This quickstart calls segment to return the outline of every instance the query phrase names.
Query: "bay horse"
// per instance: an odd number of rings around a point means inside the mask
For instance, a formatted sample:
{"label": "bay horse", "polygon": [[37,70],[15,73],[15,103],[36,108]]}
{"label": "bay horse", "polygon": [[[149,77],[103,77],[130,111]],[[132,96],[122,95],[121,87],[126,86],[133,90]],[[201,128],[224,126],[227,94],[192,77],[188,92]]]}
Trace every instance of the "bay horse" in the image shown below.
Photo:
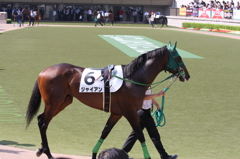
{"label": "bay horse", "polygon": [[[35,24],[36,20],[39,26],[39,21],[41,20],[41,16],[39,12],[37,11],[33,11],[34,17],[31,17],[31,12],[28,10],[24,8],[22,11],[23,17],[22,15],[23,19],[24,22],[24,19],[25,15],[28,17],[29,21],[29,27],[31,24],[31,20],[32,22],[32,26],[34,26],[34,22]],[[33,18],[33,21],[30,19]]]}
{"label": "bay horse", "polygon": [[[114,20],[114,14],[112,13],[102,13],[100,19],[100,21],[104,23],[104,26],[107,19],[109,22],[110,20],[111,26],[113,26]],[[95,11],[93,12],[94,16],[97,16],[98,12],[97,14],[97,11]]]}
{"label": "bay horse", "polygon": [[168,28],[168,21],[167,17],[163,15],[162,16],[158,15],[160,16],[156,16],[154,19],[154,23],[156,24],[159,23],[163,25],[161,26],[162,28],[165,24]]}
{"label": "bay horse", "polygon": [[[92,150],[92,159],[96,159],[96,157],[100,147],[114,126],[119,120],[123,116],[127,119],[133,129],[138,135],[138,140],[140,141],[145,159],[149,159],[151,158],[148,152],[145,142],[145,138],[140,128],[140,123],[138,118],[137,111],[141,109],[146,90],[147,90],[158,74],[163,71],[167,71],[178,76],[179,80],[183,82],[188,80],[190,76],[186,67],[176,49],[176,42],[173,47],[170,42],[167,46],[161,47],[143,54],[138,57],[129,64],[125,65],[121,65],[123,72],[123,76],[124,80],[122,85],[119,90],[111,94],[111,107],[110,116],[106,124],[98,141]],[[50,151],[48,143],[46,131],[50,122],[53,118],[55,116],[72,102],[74,97],[84,104],[90,107],[103,111],[103,93],[89,93],[79,92],[79,87],[81,79],[82,78],[86,79],[86,77],[81,77],[85,68],[65,63],[61,63],[47,68],[40,73],[35,83],[26,113],[26,122],[28,127],[31,121],[38,111],[42,99],[45,105],[44,112],[37,116],[38,124],[42,141],[42,147],[37,150],[36,155],[39,156],[43,153],[47,154],[48,159],[54,159]],[[140,85],[133,83],[136,82],[145,84],[147,85]]]}

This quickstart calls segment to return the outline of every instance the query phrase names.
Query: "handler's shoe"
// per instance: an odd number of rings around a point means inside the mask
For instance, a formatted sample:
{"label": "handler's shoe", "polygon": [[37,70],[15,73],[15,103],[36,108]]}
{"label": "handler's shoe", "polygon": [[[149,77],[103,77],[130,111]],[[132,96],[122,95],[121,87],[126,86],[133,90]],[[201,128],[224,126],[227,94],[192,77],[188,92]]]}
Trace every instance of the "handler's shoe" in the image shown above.
{"label": "handler's shoe", "polygon": [[171,155],[167,158],[170,159],[177,159],[178,155]]}

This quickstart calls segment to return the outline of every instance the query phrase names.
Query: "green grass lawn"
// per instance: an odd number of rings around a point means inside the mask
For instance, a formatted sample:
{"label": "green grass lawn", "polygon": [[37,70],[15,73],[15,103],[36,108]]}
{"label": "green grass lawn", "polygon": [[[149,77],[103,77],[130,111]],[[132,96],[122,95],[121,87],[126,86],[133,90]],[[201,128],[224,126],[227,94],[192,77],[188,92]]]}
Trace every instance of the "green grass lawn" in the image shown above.
{"label": "green grass lawn", "polygon": [[[102,39],[99,35],[141,35],[165,43],[178,41],[178,48],[205,58],[203,59],[183,59],[191,76],[190,80],[185,83],[177,81],[166,94],[165,103],[165,115],[168,123],[162,128],[158,128],[165,148],[169,154],[178,154],[180,159],[235,159],[239,158],[240,129],[239,125],[240,117],[240,110],[239,103],[240,99],[239,82],[239,52],[240,48],[239,40],[170,30],[137,28],[91,27],[27,27],[26,28],[7,32],[0,34],[0,144],[27,148],[35,150],[40,146],[41,142],[36,117],[26,131],[25,126],[25,113],[34,83],[39,73],[47,67],[59,63],[69,63],[83,67],[93,67],[100,68],[112,64],[127,64],[134,60]],[[51,151],[57,153],[91,156],[91,151],[100,136],[109,114],[86,106],[76,100],[72,104],[54,118],[50,124],[47,132]],[[121,148],[132,129],[123,117],[116,125],[99,150],[113,147]],[[149,151],[153,159],[160,158],[148,136],[146,131],[144,131]],[[129,154],[133,158],[142,158],[141,144],[137,143]],[[170,74],[162,72],[156,79],[158,82]],[[168,83],[163,83],[154,89],[154,93],[160,91]],[[43,103],[39,112],[43,112]],[[160,103],[162,98],[155,99]]]}

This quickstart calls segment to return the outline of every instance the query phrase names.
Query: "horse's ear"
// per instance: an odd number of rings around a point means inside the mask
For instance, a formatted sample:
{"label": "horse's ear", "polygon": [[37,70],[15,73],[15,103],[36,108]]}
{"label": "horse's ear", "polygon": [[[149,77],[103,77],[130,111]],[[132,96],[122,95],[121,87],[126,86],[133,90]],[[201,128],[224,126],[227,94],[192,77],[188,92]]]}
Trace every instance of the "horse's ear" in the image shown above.
{"label": "horse's ear", "polygon": [[177,42],[176,40],[173,50],[176,50]]}
{"label": "horse's ear", "polygon": [[168,44],[168,48],[172,47],[171,46],[171,42],[169,40]]}

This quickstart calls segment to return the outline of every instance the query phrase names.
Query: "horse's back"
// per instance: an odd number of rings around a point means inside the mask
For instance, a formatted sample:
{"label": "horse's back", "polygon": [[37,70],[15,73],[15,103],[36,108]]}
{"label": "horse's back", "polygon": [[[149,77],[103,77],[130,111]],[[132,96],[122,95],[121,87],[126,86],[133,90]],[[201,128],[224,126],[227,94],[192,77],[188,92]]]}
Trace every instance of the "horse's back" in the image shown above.
{"label": "horse's back", "polygon": [[45,78],[50,80],[62,78],[71,78],[75,72],[76,70],[80,70],[76,72],[80,72],[84,70],[84,68],[76,66],[71,64],[65,63],[61,63],[59,64],[58,64],[48,67],[42,71],[39,75],[39,78]]}

